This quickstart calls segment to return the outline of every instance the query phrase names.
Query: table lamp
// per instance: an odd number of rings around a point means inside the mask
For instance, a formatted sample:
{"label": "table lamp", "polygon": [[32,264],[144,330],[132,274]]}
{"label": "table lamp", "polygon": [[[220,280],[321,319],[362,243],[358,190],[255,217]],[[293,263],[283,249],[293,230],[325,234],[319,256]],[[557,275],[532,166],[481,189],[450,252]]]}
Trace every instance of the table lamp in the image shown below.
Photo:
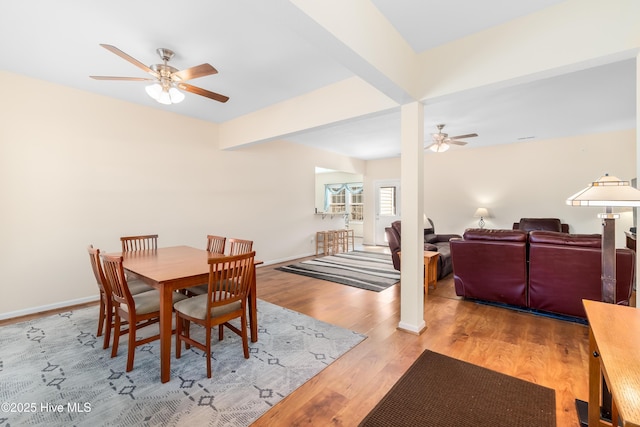
{"label": "table lamp", "polygon": [[615,243],[615,219],[619,218],[619,214],[613,214],[613,207],[640,207],[640,191],[632,187],[628,181],[623,181],[616,177],[606,174],[582,190],[567,199],[566,204],[574,206],[586,206],[605,207],[605,212],[597,215],[602,219],[603,232],[602,237],[602,302],[616,303],[616,282]]}
{"label": "table lamp", "polygon": [[487,209],[481,207],[476,210],[473,217],[477,218],[479,217],[480,219],[478,223],[480,229],[483,229],[485,224],[484,217],[489,217],[489,214]]}

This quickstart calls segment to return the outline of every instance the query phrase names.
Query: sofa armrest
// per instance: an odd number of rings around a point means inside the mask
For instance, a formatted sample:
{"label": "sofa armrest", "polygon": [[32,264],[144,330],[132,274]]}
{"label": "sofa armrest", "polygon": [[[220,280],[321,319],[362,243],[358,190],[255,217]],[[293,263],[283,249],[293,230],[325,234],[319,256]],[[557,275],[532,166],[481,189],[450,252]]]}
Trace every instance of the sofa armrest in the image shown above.
{"label": "sofa armrest", "polygon": [[425,234],[425,240],[424,238],[425,243],[431,243],[433,244],[439,242],[447,242],[451,240],[453,238],[461,238],[462,236],[455,234]]}

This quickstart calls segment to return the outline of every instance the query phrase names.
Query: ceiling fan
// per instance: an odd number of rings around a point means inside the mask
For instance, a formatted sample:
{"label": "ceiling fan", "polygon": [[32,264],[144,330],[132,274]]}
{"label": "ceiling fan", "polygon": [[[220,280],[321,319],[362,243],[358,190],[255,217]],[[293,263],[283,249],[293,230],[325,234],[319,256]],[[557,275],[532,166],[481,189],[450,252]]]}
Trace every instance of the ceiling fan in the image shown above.
{"label": "ceiling fan", "polygon": [[479,136],[475,133],[461,135],[453,137],[449,137],[447,133],[442,132],[443,127],[444,129],[445,124],[437,124],[438,132],[433,134],[432,133],[433,143],[425,147],[435,152],[445,152],[450,148],[450,144],[457,145],[465,145],[468,143],[464,141],[460,141],[460,139],[474,137]]}
{"label": "ceiling fan", "polygon": [[162,64],[154,64],[149,67],[114,46],[106,44],[99,44],[101,46],[136,66],[152,76],[154,78],[141,77],[89,76],[94,79],[100,80],[143,81],[153,82],[145,88],[148,95],[160,103],[168,105],[181,102],[185,96],[179,89],[215,100],[223,103],[228,101],[228,97],[208,90],[185,83],[185,81],[218,73],[214,67],[207,63],[181,70],[167,64],[175,54],[172,50],[165,48],[160,48],[156,50],[163,62]]}

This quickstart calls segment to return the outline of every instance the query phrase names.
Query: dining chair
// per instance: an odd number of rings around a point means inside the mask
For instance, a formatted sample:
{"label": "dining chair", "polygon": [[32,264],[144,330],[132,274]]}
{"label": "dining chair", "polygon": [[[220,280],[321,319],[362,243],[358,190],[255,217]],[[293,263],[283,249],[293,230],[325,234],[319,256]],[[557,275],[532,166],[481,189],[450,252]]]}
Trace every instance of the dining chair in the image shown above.
{"label": "dining chair", "polygon": [[253,241],[234,238],[229,238],[230,248],[229,255],[237,255],[245,253],[251,252],[252,250]]}
{"label": "dining chair", "polygon": [[211,253],[224,254],[226,239],[227,238],[213,235],[207,235],[207,251]]}
{"label": "dining chair", "polygon": [[122,246],[122,252],[126,252],[142,250],[153,250],[157,249],[158,234],[153,235],[126,236],[120,238]]}
{"label": "dining chair", "polygon": [[[226,239],[226,237],[217,236],[213,235],[207,235],[207,250],[209,253],[220,254],[224,254]],[[194,296],[206,294],[208,289],[208,283],[203,283],[203,284],[191,287],[185,289],[186,295],[190,296]]]}
{"label": "dining chair", "polygon": [[[253,278],[255,251],[242,254],[209,259],[209,278],[207,294],[197,296],[175,303],[174,308],[176,315],[176,358],[181,358],[182,341],[187,347],[191,345],[204,351],[207,359],[207,377],[211,379],[211,328],[218,326],[219,341],[223,339],[223,326],[227,327],[242,338],[243,351],[245,359],[249,358],[247,327],[247,297]],[[191,321],[205,328],[205,343],[198,342],[190,337],[190,329]],[[240,318],[240,329],[229,322],[233,319]]]}
{"label": "dining chair", "polygon": [[99,317],[98,322],[97,337],[104,335],[103,350],[109,347],[113,316],[112,295],[110,286],[104,275],[100,258],[100,250],[89,245],[88,249],[91,265],[100,294]]}
{"label": "dining chair", "polygon": [[[136,339],[137,331],[142,328],[159,322],[160,314],[160,295],[157,290],[153,290],[134,295],[130,291],[124,272],[122,256],[116,256],[102,255],[105,276],[112,291],[112,300],[115,318],[114,323],[114,336],[111,357],[117,356],[120,336],[129,333],[126,372],[132,371],[136,347],[151,342],[160,338],[160,333],[138,340]],[[173,291],[172,296],[174,303],[188,297]],[[121,329],[124,320],[128,325],[128,329]]]}
{"label": "dining chair", "polygon": [[[89,245],[88,249],[91,265],[97,285],[99,289],[100,297],[98,328],[96,336],[100,337],[104,334],[104,338],[103,349],[108,348],[110,343],[110,334],[113,327],[113,315],[112,292],[111,288],[104,274],[99,249]],[[154,289],[142,281],[136,280],[133,281],[129,280],[128,283],[131,294],[133,295],[152,290]]]}

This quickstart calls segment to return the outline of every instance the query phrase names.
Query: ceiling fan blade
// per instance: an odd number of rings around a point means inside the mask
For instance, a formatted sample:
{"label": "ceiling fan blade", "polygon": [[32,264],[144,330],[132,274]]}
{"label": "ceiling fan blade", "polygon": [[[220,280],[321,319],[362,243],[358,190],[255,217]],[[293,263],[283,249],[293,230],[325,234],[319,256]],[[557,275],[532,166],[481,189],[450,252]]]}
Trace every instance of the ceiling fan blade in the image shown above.
{"label": "ceiling fan blade", "polygon": [[445,141],[450,144],[458,145],[462,146],[467,144],[468,143],[464,141],[460,141],[452,139],[450,140]]}
{"label": "ceiling fan blade", "polygon": [[218,73],[218,72],[214,67],[207,63],[205,63],[200,65],[192,67],[179,71],[172,73],[172,80],[185,81],[206,76]]}
{"label": "ceiling fan blade", "polygon": [[178,88],[182,89],[186,91],[212,99],[224,103],[229,100],[229,97],[213,92],[204,89],[185,83],[178,83]]}
{"label": "ceiling fan blade", "polygon": [[90,78],[98,80],[111,80],[132,81],[155,81],[155,79],[148,78],[132,77],[124,77],[104,76],[89,76]]}
{"label": "ceiling fan blade", "polygon": [[439,144],[440,143],[435,142],[431,144],[424,147],[425,151],[426,149],[430,149],[433,146],[435,146]]}
{"label": "ceiling fan blade", "polygon": [[476,137],[479,135],[475,133],[471,133],[473,134],[458,135],[460,136],[451,137],[451,139],[458,139],[465,138]]}
{"label": "ceiling fan blade", "polygon": [[146,65],[137,60],[114,46],[106,44],[99,44],[104,48],[119,56],[129,62],[146,72],[159,79],[158,73],[154,71]]}

